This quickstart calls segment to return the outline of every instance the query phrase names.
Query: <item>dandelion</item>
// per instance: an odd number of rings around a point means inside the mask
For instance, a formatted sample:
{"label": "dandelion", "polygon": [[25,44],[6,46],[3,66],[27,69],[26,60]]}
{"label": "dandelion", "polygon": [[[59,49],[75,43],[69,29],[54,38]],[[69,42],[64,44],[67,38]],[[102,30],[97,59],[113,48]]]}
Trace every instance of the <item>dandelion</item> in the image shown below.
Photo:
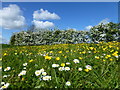
{"label": "dandelion", "polygon": [[89,69],[84,69],[84,71],[89,72]]}
{"label": "dandelion", "polygon": [[60,53],[62,53],[62,51],[57,52]]}
{"label": "dandelion", "polygon": [[111,55],[107,55],[108,58],[112,56]]}
{"label": "dandelion", "polygon": [[56,68],[54,67],[59,67],[59,64],[52,64],[52,67]]}
{"label": "dandelion", "polygon": [[82,68],[78,68],[78,71],[82,71]]}
{"label": "dandelion", "polygon": [[56,60],[60,60],[60,58],[58,57],[56,57]]}
{"label": "dandelion", "polygon": [[6,56],[7,54],[8,53],[4,53],[3,56]]}
{"label": "dandelion", "polygon": [[75,63],[79,63],[79,60],[78,59],[74,59],[73,62]]}
{"label": "dandelion", "polygon": [[24,81],[24,78],[22,78],[22,81]]}
{"label": "dandelion", "polygon": [[88,47],[92,50],[95,48],[93,47]]}
{"label": "dandelion", "polygon": [[65,71],[69,71],[70,69],[70,67],[65,67]]}
{"label": "dandelion", "polygon": [[82,60],[82,57],[79,57],[80,60]]}
{"label": "dandelion", "polygon": [[23,63],[23,66],[27,66],[27,63]]}
{"label": "dandelion", "polygon": [[8,67],[4,69],[4,71],[8,71],[12,68],[10,67]]}
{"label": "dandelion", "polygon": [[103,63],[104,62],[107,60],[103,59]]}
{"label": "dandelion", "polygon": [[49,56],[45,56],[45,59],[50,60],[52,58]]}
{"label": "dandelion", "polygon": [[67,81],[65,85],[68,86],[72,85],[71,84],[70,81]]}
{"label": "dandelion", "polygon": [[29,61],[29,62],[33,62],[35,60],[32,59],[30,60]]}
{"label": "dandelion", "polygon": [[110,60],[111,61],[113,61],[112,57]]}
{"label": "dandelion", "polygon": [[61,66],[64,67],[65,65],[65,63],[61,63]]}

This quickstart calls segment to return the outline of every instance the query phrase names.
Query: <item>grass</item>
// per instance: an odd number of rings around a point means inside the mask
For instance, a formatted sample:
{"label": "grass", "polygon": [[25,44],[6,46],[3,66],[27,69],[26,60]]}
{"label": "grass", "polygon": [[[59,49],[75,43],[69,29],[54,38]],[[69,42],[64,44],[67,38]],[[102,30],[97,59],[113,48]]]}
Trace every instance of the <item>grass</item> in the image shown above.
{"label": "grass", "polygon": [[[0,59],[2,63],[2,75],[3,77],[2,82],[9,83],[9,88],[119,88],[120,86],[118,78],[119,76],[118,71],[119,73],[118,66],[118,62],[119,52],[118,54],[119,46],[120,42],[109,42],[107,43],[101,42],[98,44],[89,44],[85,43],[77,44],[64,44],[52,45],[32,46],[26,46],[6,47],[2,49],[2,58]],[[46,74],[48,75],[44,75],[41,73],[40,75],[36,76],[35,72],[40,69],[44,69],[44,72],[48,73]],[[18,76],[18,74],[23,70],[27,71],[25,75]],[[67,71],[67,69],[65,70],[60,71],[60,67],[64,67],[62,66],[67,67],[71,69]],[[46,76],[51,76],[51,80],[49,77],[45,80],[42,78]],[[60,66],[58,67],[52,67],[53,64],[57,64]],[[80,62],[76,63],[73,60],[77,59]],[[11,69],[7,71],[3,71],[8,67]],[[24,63],[27,63],[27,66],[23,66]],[[80,70],[79,72],[78,68],[82,68],[81,72]],[[89,68],[85,66],[88,64]],[[68,81],[70,84],[65,83]],[[10,75],[6,77],[5,76],[5,75]],[[55,59],[59,57],[59,59]],[[5,84],[1,85],[4,86]],[[69,62],[68,64],[66,63]]]}

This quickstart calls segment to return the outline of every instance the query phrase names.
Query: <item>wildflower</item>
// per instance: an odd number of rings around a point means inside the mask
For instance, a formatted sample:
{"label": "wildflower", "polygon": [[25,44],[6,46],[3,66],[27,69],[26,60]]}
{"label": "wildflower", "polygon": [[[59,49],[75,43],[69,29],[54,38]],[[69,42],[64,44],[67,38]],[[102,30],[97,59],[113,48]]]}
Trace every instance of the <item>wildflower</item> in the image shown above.
{"label": "wildflower", "polygon": [[52,64],[52,67],[59,67],[59,64]]}
{"label": "wildflower", "polygon": [[[43,70],[45,69],[39,69],[41,70],[36,70],[35,73],[36,76],[38,76],[45,71]],[[44,72],[44,74],[45,74],[45,73]]]}
{"label": "wildflower", "polygon": [[88,53],[91,53],[91,51],[88,51]]}
{"label": "wildflower", "polygon": [[82,71],[82,68],[78,68],[78,71]]}
{"label": "wildflower", "polygon": [[112,57],[110,60],[111,61],[113,61]]}
{"label": "wildflower", "polygon": [[23,63],[23,66],[27,66],[27,63]]}
{"label": "wildflower", "polygon": [[63,67],[59,67],[59,69],[57,70],[62,71],[66,69]]}
{"label": "wildflower", "polygon": [[70,63],[68,62],[66,62],[66,65],[70,65]]}
{"label": "wildflower", "polygon": [[1,87],[0,90],[8,88],[9,84],[10,83],[5,83],[7,84],[3,84],[5,85]]}
{"label": "wildflower", "polygon": [[40,70],[41,73],[45,71],[44,70],[43,68],[41,69]]}
{"label": "wildflower", "polygon": [[58,57],[56,57],[56,60],[60,60],[60,58]]}
{"label": "wildflower", "polygon": [[67,58],[67,56],[64,56],[64,58]]}
{"label": "wildflower", "polygon": [[10,67],[8,67],[4,69],[4,71],[8,71],[12,68]]}
{"label": "wildflower", "polygon": [[88,47],[92,50],[95,48],[93,47]]}
{"label": "wildflower", "polygon": [[29,62],[33,62],[35,60],[32,59],[30,60],[29,61]]}
{"label": "wildflower", "polygon": [[26,71],[24,70],[23,70],[17,75],[19,76],[26,75]]}
{"label": "wildflower", "polygon": [[74,59],[73,62],[75,63],[79,63],[79,60],[78,59]]}
{"label": "wildflower", "polygon": [[42,78],[44,81],[49,80],[51,80],[51,76],[43,76],[43,78]]}
{"label": "wildflower", "polygon": [[79,57],[80,60],[82,60],[82,57]]}
{"label": "wildflower", "polygon": [[65,65],[65,63],[61,63],[61,66],[64,67]]}
{"label": "wildflower", "polygon": [[50,53],[53,53],[53,51],[50,51]]}
{"label": "wildflower", "polygon": [[4,53],[3,56],[6,56],[7,54],[8,53]]}
{"label": "wildflower", "polygon": [[26,67],[22,68],[25,69],[26,69]]}
{"label": "wildflower", "polygon": [[118,52],[114,52],[112,55],[116,57],[118,57],[118,53],[117,55]]}
{"label": "wildflower", "polygon": [[52,58],[49,56],[45,56],[45,59],[50,60]]}
{"label": "wildflower", "polygon": [[2,61],[2,58],[0,58],[0,61]]}
{"label": "wildflower", "polygon": [[5,83],[6,82],[1,82],[1,85],[4,85]]}
{"label": "wildflower", "polygon": [[24,78],[22,78],[22,81],[24,81]]}
{"label": "wildflower", "polygon": [[103,59],[103,63],[104,62],[107,60]]}
{"label": "wildflower", "polygon": [[13,53],[16,55],[17,55],[17,53]]}
{"label": "wildflower", "polygon": [[60,53],[62,53],[62,51],[57,52]]}
{"label": "wildflower", "polygon": [[5,78],[9,76],[5,75],[2,77]]}
{"label": "wildflower", "polygon": [[110,55],[106,55],[108,58],[112,56]]}
{"label": "wildflower", "polygon": [[69,71],[70,69],[70,67],[65,67],[65,71]]}
{"label": "wildflower", "polygon": [[48,74],[46,72],[42,72],[43,77],[44,76]]}
{"label": "wildflower", "polygon": [[95,59],[99,59],[99,57],[97,56],[95,56]]}
{"label": "wildflower", "polygon": [[72,85],[71,84],[70,81],[67,81],[65,85],[68,86]]}
{"label": "wildflower", "polygon": [[89,72],[89,69],[84,69],[84,71]]}
{"label": "wildflower", "polygon": [[2,68],[2,66],[0,66],[0,71]]}
{"label": "wildflower", "polygon": [[85,69],[92,70],[92,67],[89,65],[84,66],[87,68]]}
{"label": "wildflower", "polygon": [[36,76],[38,76],[42,73],[41,72],[40,70],[36,70],[35,73]]}

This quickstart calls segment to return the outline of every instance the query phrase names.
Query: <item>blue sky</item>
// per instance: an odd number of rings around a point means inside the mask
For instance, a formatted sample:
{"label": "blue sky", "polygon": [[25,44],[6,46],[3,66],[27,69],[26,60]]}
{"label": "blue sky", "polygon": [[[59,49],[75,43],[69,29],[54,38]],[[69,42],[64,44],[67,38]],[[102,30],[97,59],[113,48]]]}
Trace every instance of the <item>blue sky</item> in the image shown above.
{"label": "blue sky", "polygon": [[[34,11],[40,10],[42,8],[44,10],[48,10],[48,12],[53,13],[54,13],[60,17],[60,19],[42,20],[40,20],[44,22],[47,21],[51,22],[55,25],[54,26],[60,29],[74,28],[78,30],[85,30],[87,26],[92,26],[96,25],[102,21],[104,20],[107,21],[111,21],[117,23],[118,21],[118,3],[116,2],[83,2],[75,2],[77,3],[71,2],[62,2],[57,3],[51,2],[47,3],[49,2],[44,3],[42,2],[33,2],[35,3],[27,2],[18,2],[16,3],[4,3],[2,4],[2,8],[9,7],[10,4],[14,4],[18,6],[22,12],[22,16],[25,18],[26,23],[25,24],[29,25],[28,26],[32,24],[33,19],[33,15]],[[10,37],[11,37],[12,33],[21,31],[20,30],[20,29],[17,30],[13,28],[5,29],[3,26],[2,30],[2,34],[3,38],[4,38],[9,41]]]}

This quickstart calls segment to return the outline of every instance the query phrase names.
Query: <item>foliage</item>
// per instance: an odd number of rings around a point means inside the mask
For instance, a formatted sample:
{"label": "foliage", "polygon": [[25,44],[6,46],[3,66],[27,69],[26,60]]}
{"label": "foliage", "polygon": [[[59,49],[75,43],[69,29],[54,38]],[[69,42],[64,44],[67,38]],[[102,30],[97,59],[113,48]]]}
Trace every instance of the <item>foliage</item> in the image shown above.
{"label": "foliage", "polygon": [[117,41],[120,35],[120,33],[119,24],[116,24],[111,22],[107,24],[102,24],[94,26],[90,31],[76,31],[72,29],[68,30],[39,30],[34,29],[34,26],[30,26],[32,27],[27,31],[23,31],[15,34],[11,37],[10,44],[13,45],[44,45],[61,44],[69,44],[86,43],[90,43],[90,42],[94,43],[98,42],[97,43],[101,41],[109,42],[110,41]]}
{"label": "foliage", "polygon": [[111,22],[107,24],[102,24],[102,23],[99,25],[93,27],[90,31],[90,35],[92,39],[93,42],[99,41],[97,42],[104,41],[108,42],[111,41],[117,41],[120,35],[120,27],[119,29],[120,24],[116,24]]}

